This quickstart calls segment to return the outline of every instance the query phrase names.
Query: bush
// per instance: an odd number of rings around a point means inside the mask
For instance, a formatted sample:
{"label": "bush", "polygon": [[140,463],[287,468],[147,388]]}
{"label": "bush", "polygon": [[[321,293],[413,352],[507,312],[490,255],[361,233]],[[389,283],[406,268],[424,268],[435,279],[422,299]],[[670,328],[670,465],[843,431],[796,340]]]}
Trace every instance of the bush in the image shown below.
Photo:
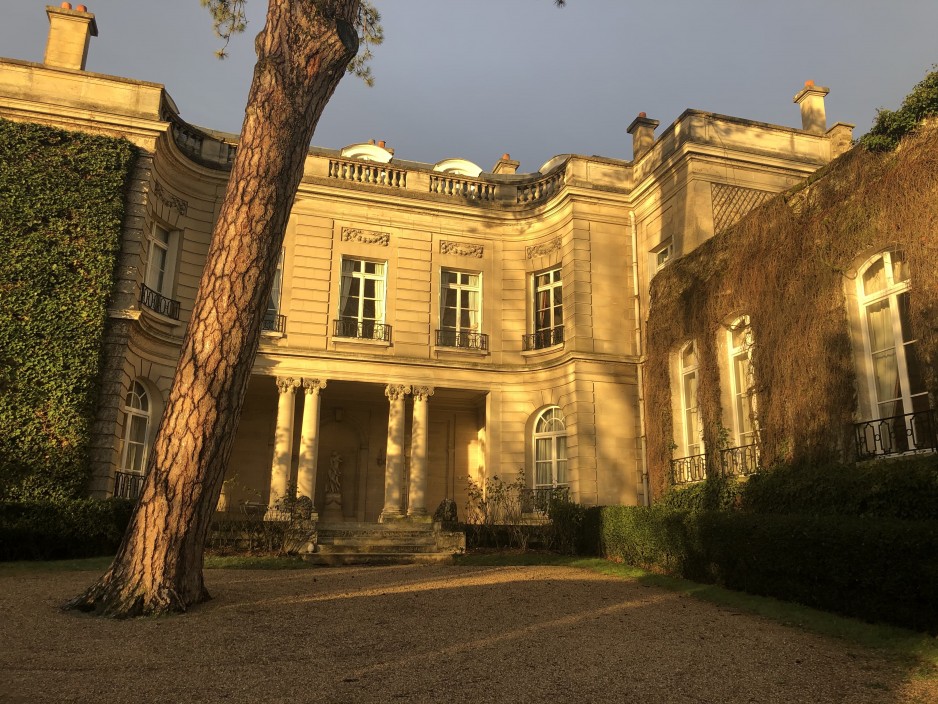
{"label": "bush", "polygon": [[909,520],[930,520],[938,517],[938,454],[923,457],[869,462],[857,465],[784,466],[750,477],[741,489],[740,506],[742,510],[757,513],[855,516],[870,518],[889,518]]}
{"label": "bush", "polygon": [[860,143],[871,151],[887,151],[895,148],[903,136],[912,132],[923,119],[938,114],[938,70],[932,70],[906,97],[898,110],[893,111],[882,108],[878,110],[873,126],[869,132],[860,139]]}
{"label": "bush", "polygon": [[114,498],[104,500],[90,499],[50,501],[0,502],[0,561],[19,560],[45,560],[89,557],[115,554],[131,517],[135,502]]}
{"label": "bush", "polygon": [[875,622],[884,622],[938,634],[938,600],[934,599],[934,585],[938,583],[938,521],[874,520],[845,516],[767,515],[730,512],[671,510],[660,507],[611,507],[602,509],[601,532],[604,556],[697,581],[715,583],[750,593],[770,596]]}

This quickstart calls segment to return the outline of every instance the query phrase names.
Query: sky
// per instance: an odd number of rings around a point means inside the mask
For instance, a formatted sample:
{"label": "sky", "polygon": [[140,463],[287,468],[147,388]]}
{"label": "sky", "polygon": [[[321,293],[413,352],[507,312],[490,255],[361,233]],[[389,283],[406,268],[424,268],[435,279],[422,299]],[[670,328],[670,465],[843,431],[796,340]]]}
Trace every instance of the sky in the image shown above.
{"label": "sky", "polygon": [[[625,130],[640,111],[661,122],[658,135],[688,107],[798,128],[801,114],[792,99],[808,78],[830,89],[827,105],[828,126],[838,121],[856,124],[855,138],[868,131],[878,107],[895,108],[938,60],[938,0],[568,0],[566,8],[556,9],[552,0],[374,0],[382,15],[386,41],[374,50],[372,69],[377,83],[371,89],[351,74],[345,77],[327,107],[312,140],[315,146],[337,148],[371,139],[386,141],[398,158],[432,164],[454,156],[471,160],[488,172],[505,151],[522,163],[519,172],[535,172],[554,155],[569,153],[631,159],[631,138]],[[219,61],[212,54],[221,44],[213,35],[209,13],[195,0],[85,0],[95,16],[100,36],[92,38],[86,70],[164,84],[187,122],[223,131],[239,132],[254,63],[253,38],[262,29],[266,2],[248,0],[248,30],[231,41],[228,60]],[[42,62],[48,28],[44,0],[1,0],[0,57]]]}

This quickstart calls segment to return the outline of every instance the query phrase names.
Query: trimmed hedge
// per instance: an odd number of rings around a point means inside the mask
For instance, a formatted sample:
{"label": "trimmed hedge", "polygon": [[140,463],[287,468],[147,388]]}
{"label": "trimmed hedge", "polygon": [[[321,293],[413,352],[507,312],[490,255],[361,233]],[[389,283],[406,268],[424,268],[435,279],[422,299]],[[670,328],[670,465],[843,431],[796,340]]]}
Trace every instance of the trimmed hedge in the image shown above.
{"label": "trimmed hedge", "polygon": [[875,622],[883,622],[938,634],[938,601],[934,594],[938,579],[938,521],[873,520],[842,516],[772,515],[735,512],[671,510],[659,507],[606,507],[601,510],[600,537],[606,557],[702,582],[716,583],[729,588],[782,599]]}
{"label": "trimmed hedge", "polygon": [[135,501],[113,498],[104,500],[88,499],[54,501],[0,502],[0,561],[66,559],[110,555],[116,552],[133,512]]}
{"label": "trimmed hedge", "polygon": [[733,510],[769,514],[800,514],[822,516],[832,515],[911,520],[938,520],[938,454],[917,457],[872,461],[857,465],[832,464],[818,465],[782,465],[750,477],[743,481],[718,477],[687,486],[670,488],[661,498],[657,505],[676,510]]}
{"label": "trimmed hedge", "polygon": [[96,398],[107,301],[112,288],[124,209],[124,193],[137,151],[125,140],[0,120],[0,365],[0,500],[74,499],[81,495],[89,475],[87,451]]}

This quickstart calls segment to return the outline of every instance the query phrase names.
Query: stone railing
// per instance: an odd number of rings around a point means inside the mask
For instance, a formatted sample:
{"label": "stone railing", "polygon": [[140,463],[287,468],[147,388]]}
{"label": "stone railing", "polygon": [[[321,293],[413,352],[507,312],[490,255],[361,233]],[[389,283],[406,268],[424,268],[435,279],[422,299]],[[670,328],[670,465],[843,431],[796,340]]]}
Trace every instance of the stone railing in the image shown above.
{"label": "stone railing", "polygon": [[461,197],[469,200],[496,201],[496,184],[488,183],[480,180],[454,176],[447,174],[432,174],[430,178],[429,192],[439,194]]}
{"label": "stone railing", "polygon": [[407,188],[407,171],[376,163],[342,159],[329,158],[328,174],[330,178],[357,183],[385,186],[395,188]]}
{"label": "stone railing", "polygon": [[531,204],[548,198],[561,189],[564,184],[565,170],[560,168],[557,172],[528,184],[517,186],[516,204]]}

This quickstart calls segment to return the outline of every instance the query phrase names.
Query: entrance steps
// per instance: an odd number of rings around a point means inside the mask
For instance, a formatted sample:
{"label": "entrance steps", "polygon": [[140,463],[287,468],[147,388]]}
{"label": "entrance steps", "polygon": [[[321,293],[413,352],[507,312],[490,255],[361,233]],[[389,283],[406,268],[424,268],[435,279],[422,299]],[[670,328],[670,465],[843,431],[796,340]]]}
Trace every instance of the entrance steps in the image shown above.
{"label": "entrance steps", "polygon": [[439,523],[401,521],[385,523],[366,523],[352,522],[318,523],[315,543],[311,545],[311,551],[303,554],[303,560],[319,565],[401,564],[431,563],[436,564],[452,562],[453,556],[465,552],[465,535],[460,532],[443,531]]}

